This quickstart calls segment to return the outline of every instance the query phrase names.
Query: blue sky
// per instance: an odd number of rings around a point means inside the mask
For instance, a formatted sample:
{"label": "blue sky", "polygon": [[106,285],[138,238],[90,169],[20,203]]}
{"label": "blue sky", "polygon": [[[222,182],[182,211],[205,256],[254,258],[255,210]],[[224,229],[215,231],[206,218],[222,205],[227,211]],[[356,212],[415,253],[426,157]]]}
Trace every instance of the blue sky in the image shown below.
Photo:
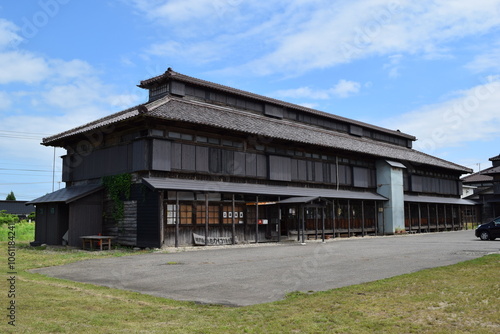
{"label": "blue sky", "polygon": [[500,154],[500,0],[452,1],[361,0],[357,1],[287,0],[250,1],[236,0],[33,0],[0,2],[0,200],[13,190],[19,200],[30,200],[65,185],[60,183],[60,157],[65,152],[57,148],[55,183],[52,176],[54,149],[40,145],[42,137],[58,133],[128,107],[146,102],[147,93],[136,86],[140,81],[162,73],[169,67],[181,73],[392,129],[398,129],[417,137],[416,149],[474,169],[490,166],[488,158]]}

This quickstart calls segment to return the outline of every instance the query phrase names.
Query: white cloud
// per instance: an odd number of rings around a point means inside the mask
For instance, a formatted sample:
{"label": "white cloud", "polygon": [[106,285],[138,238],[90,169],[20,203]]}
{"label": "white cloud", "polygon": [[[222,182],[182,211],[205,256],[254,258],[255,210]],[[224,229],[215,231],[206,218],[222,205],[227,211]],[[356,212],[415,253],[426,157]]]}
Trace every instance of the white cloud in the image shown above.
{"label": "white cloud", "polygon": [[358,93],[361,87],[360,83],[352,81],[349,81],[342,79],[332,88],[331,93],[335,96],[342,98],[345,98]]}
{"label": "white cloud", "polygon": [[0,91],[0,110],[7,110],[12,105],[12,101],[8,94],[6,92]]}
{"label": "white cloud", "polygon": [[497,45],[496,47],[492,47],[488,49],[483,53],[476,56],[472,61],[468,63],[465,67],[475,73],[481,73],[489,71],[492,71],[496,73],[500,72],[500,46]]}
{"label": "white cloud", "polygon": [[0,84],[7,84],[16,82],[29,83],[29,84],[39,82],[45,79],[50,73],[49,67],[45,59],[26,52],[18,51],[9,51],[7,52],[0,53],[0,68],[2,69],[0,72]]}
{"label": "white cloud", "polygon": [[500,104],[500,77],[489,77],[486,83],[464,90],[455,93],[453,98],[441,103],[426,106],[414,111],[386,121],[384,125],[389,128],[399,129],[404,132],[414,135],[419,139],[413,147],[422,151],[431,152],[446,147],[456,147],[469,142],[498,140],[500,136],[498,130],[500,126],[500,114],[497,109]]}
{"label": "white cloud", "polygon": [[376,0],[318,3],[317,6],[307,8],[308,14],[306,20],[303,15],[299,24],[294,19],[295,28],[291,28],[283,20],[266,32],[278,42],[274,50],[242,66],[239,71],[250,71],[263,75],[279,72],[302,72],[314,69],[329,67],[372,56],[396,54],[419,54],[428,58],[443,57],[449,55],[451,42],[465,37],[489,32],[500,25],[498,1],[480,0],[474,2],[458,1],[441,1],[433,0],[416,2],[407,0],[388,1]]}
{"label": "white cloud", "polygon": [[400,76],[400,71],[401,67],[400,64],[403,57],[400,53],[396,55],[392,55],[387,58],[389,58],[389,62],[385,64],[384,64],[383,68],[387,70],[388,70],[388,76],[391,78],[396,78]]}
{"label": "white cloud", "polygon": [[186,42],[182,43],[172,40],[170,40],[165,42],[153,44],[147,51],[148,54],[158,56],[162,56],[166,55],[173,56],[184,59],[189,59],[193,62],[200,63],[205,63],[217,60],[224,56],[227,52],[225,48],[224,42],[220,41],[216,43],[213,41],[207,41],[192,43]]}
{"label": "white cloud", "polygon": [[342,79],[335,85],[329,89],[313,89],[309,87],[302,87],[293,89],[281,90],[277,91],[272,95],[280,98],[309,99],[322,100],[329,99],[333,97],[346,98],[358,93],[361,88],[361,84],[357,82]]}
{"label": "white cloud", "polygon": [[15,45],[23,39],[17,34],[18,28],[16,25],[11,22],[4,19],[0,18],[0,50],[11,47],[14,43]]}

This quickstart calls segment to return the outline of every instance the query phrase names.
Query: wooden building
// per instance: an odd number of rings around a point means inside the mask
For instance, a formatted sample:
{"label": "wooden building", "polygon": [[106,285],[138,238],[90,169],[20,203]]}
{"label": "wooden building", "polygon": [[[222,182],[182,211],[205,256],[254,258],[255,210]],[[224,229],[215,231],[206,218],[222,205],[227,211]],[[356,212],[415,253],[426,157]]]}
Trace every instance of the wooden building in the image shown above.
{"label": "wooden building", "polygon": [[33,205],[26,205],[27,201],[7,200],[0,200],[0,211],[5,211],[5,213],[15,215],[21,220],[28,219],[28,216],[32,213],[36,211]]}
{"label": "wooden building", "polygon": [[56,242],[67,227],[69,243],[74,245],[81,234],[113,234],[121,244],[143,247],[160,247],[165,245],[216,244],[272,241],[374,234],[391,234],[404,229],[418,232],[460,229],[463,225],[462,212],[471,202],[461,199],[461,175],[471,171],[467,168],[412,149],[413,136],[187,76],[168,69],[164,74],[141,82],[139,87],[149,90],[148,102],[42,140],[44,145],[62,147],[68,151],[63,158],[63,181],[67,183],[65,189],[32,201],[37,207],[37,214],[57,213],[64,218],[57,223],[48,221],[37,229],[36,239],[40,242]]}
{"label": "wooden building", "polygon": [[474,188],[473,194],[464,198],[476,202],[476,210],[470,210],[469,215],[473,216],[477,215],[476,222],[484,223],[488,222],[497,217],[500,216],[500,155],[488,159],[492,162],[492,166],[462,178],[463,184]]}

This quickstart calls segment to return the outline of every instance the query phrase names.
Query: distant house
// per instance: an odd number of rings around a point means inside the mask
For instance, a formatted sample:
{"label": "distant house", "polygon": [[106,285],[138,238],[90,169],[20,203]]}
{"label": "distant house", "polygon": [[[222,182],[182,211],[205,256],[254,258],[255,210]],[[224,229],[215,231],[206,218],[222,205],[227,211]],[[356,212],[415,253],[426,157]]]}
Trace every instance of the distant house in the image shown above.
{"label": "distant house", "polygon": [[476,202],[478,209],[479,221],[486,222],[500,215],[500,155],[488,159],[492,162],[492,167],[487,168],[462,178],[463,185],[475,187],[474,192],[468,196],[463,198]]}
{"label": "distant house", "polygon": [[[180,245],[278,241],[284,238],[304,241],[307,236],[313,238],[393,234],[401,230],[420,232],[462,229],[466,220],[465,209],[475,203],[460,198],[462,193],[460,175],[472,172],[467,168],[412,149],[414,136],[191,77],[169,69],[163,74],[141,82],[139,87],[149,90],[148,102],[44,139],[43,145],[66,148],[67,153],[63,158],[63,179],[67,187],[32,201],[37,207],[36,242],[59,244],[67,231],[69,245],[80,245],[79,236],[102,233],[115,236],[118,243],[143,247],[176,246]],[[121,175],[129,175],[129,184],[117,181]],[[127,190],[120,195],[112,196],[117,189]],[[104,176],[112,183],[103,183]]]}
{"label": "distant house", "polygon": [[1,200],[0,203],[0,211],[4,210],[9,214],[17,215],[20,219],[27,219],[28,215],[35,212],[35,208],[33,204],[26,205],[27,201],[11,201]]}

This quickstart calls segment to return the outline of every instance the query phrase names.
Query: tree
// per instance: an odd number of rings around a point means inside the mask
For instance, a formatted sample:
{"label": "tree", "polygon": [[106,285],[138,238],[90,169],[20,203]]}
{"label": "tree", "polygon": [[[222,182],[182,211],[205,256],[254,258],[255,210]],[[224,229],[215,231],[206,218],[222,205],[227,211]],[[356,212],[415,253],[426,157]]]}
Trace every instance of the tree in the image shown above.
{"label": "tree", "polygon": [[6,200],[9,201],[15,201],[16,199],[15,195],[14,194],[12,190],[10,193],[10,194],[7,195]]}

